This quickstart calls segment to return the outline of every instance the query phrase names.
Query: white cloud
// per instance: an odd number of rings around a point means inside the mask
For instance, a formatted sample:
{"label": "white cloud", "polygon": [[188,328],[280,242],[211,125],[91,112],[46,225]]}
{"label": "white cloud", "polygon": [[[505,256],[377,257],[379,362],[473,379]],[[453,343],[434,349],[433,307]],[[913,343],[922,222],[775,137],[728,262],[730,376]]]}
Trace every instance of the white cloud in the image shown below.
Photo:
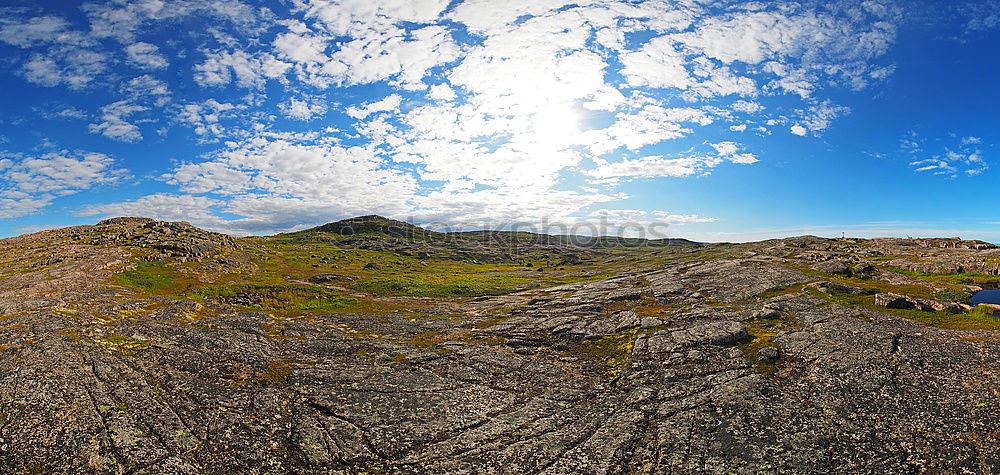
{"label": "white cloud", "polygon": [[738,125],[734,125],[729,127],[731,131],[738,132],[743,132],[747,130],[747,124],[742,124]]}
{"label": "white cloud", "polygon": [[167,221],[186,221],[198,226],[209,229],[227,230],[224,220],[212,214],[212,209],[224,206],[224,201],[201,196],[159,193],[144,196],[134,200],[121,202],[86,206],[74,213],[79,216],[93,216],[98,215],[104,218],[121,216],[144,217]]}
{"label": "white cloud", "polygon": [[102,122],[89,124],[89,131],[92,133],[97,133],[111,139],[126,142],[135,142],[142,139],[142,135],[140,129],[134,124],[128,121],[129,117],[136,113],[148,110],[148,108],[140,105],[135,104],[130,101],[120,101],[101,107],[101,118]]}
{"label": "white cloud", "polygon": [[740,112],[748,114],[753,114],[761,111],[765,109],[764,106],[754,101],[738,100],[729,107],[734,111]]}
{"label": "white cloud", "polygon": [[280,104],[279,108],[285,116],[292,119],[306,121],[311,120],[323,115],[327,112],[328,108],[325,102],[318,98],[292,98],[287,102]]}
{"label": "white cloud", "polygon": [[[850,11],[847,16],[835,16],[836,8],[826,12],[809,9],[797,4],[788,4],[771,10],[749,11],[704,19],[693,31],[674,35],[684,45],[708,57],[726,64],[766,65],[768,71],[777,76],[771,87],[808,96],[816,86],[810,75],[827,75],[839,78],[856,88],[864,87],[874,71],[881,67],[869,65],[868,61],[883,55],[895,38],[895,26],[889,21],[896,13],[887,8]],[[796,59],[794,63],[788,62],[786,58]],[[862,15],[867,21],[858,21]]]}
{"label": "white cloud", "polygon": [[719,156],[737,164],[752,164],[759,161],[753,153],[739,153],[743,146],[740,144],[727,141],[714,144],[710,144],[717,152]]}
{"label": "white cloud", "polygon": [[260,137],[231,145],[216,154],[214,159],[206,162],[183,164],[170,175],[170,181],[189,193],[213,193],[241,197],[244,205],[254,200],[246,192],[264,192],[275,196],[290,197],[361,212],[369,205],[373,208],[405,208],[402,203],[416,189],[413,180],[404,175],[382,167],[382,163],[369,149],[316,143],[308,144],[288,140]]}
{"label": "white cloud", "polygon": [[445,102],[454,100],[457,96],[453,89],[446,84],[438,84],[430,87],[428,96],[432,99],[438,101],[445,101]]}
{"label": "white cloud", "polygon": [[275,51],[279,53],[279,57],[298,63],[324,63],[328,59],[325,53],[326,45],[326,39],[314,36],[307,36],[295,33],[284,33],[277,36],[274,42]]}
{"label": "white cloud", "polygon": [[381,112],[393,112],[398,111],[402,101],[402,97],[397,94],[393,94],[378,101],[365,104],[360,107],[350,107],[345,110],[346,114],[355,119],[364,119],[373,114]]}
{"label": "white cloud", "polygon": [[0,41],[24,48],[54,42],[60,43],[75,42],[80,38],[79,33],[70,31],[66,20],[53,16],[42,16],[25,19],[21,21],[13,17],[0,19]]}
{"label": "white cloud", "polygon": [[184,104],[177,116],[178,121],[192,127],[195,133],[204,140],[213,140],[225,134],[225,130],[221,123],[222,120],[233,116],[237,111],[241,110],[243,106],[219,102],[214,99],[209,99],[203,102]]}
{"label": "white cloud", "polygon": [[105,53],[73,47],[53,47],[44,54],[34,54],[24,63],[21,72],[28,81],[44,86],[53,87],[64,85],[72,89],[82,89],[90,85],[98,76],[106,71],[108,58]]}
{"label": "white cloud", "polygon": [[139,67],[145,69],[163,69],[169,66],[168,60],[160,53],[157,46],[149,43],[141,42],[137,42],[126,47],[125,51],[130,62]]}
{"label": "white cloud", "polygon": [[693,157],[685,158],[668,159],[658,156],[649,156],[640,158],[613,163],[601,163],[597,168],[587,171],[587,174],[596,178],[641,177],[684,177],[696,174],[705,168],[713,166],[719,162],[710,158]]}
{"label": "white cloud", "polygon": [[226,22],[248,33],[253,30],[259,20],[256,9],[237,0],[212,0],[208,1],[194,0],[117,0],[113,2],[97,2],[85,3],[82,8],[88,17],[92,34],[99,38],[112,37],[124,43],[132,43],[143,27],[153,24],[168,24],[189,16],[197,16]]}
{"label": "white cloud", "polygon": [[631,86],[647,86],[661,88],[687,89],[696,82],[690,75],[687,69],[687,60],[684,54],[678,51],[675,46],[676,42],[669,37],[664,36],[653,39],[637,51],[624,54],[619,58],[624,66],[622,72]]}
{"label": "white cloud", "polygon": [[709,217],[705,217],[695,214],[678,214],[662,211],[654,211],[653,213],[657,220],[672,224],[683,224],[706,223],[714,222],[718,221],[718,218]]}
{"label": "white cloud", "polygon": [[978,137],[968,136],[960,138],[954,137],[956,143],[951,146],[944,146],[941,152],[936,154],[930,154],[925,150],[927,147],[926,140],[914,132],[910,132],[901,142],[900,150],[911,158],[909,164],[916,173],[927,173],[955,178],[962,175],[969,176],[976,176],[981,174],[989,168],[989,164],[986,159],[982,140]]}
{"label": "white cloud", "polygon": [[206,60],[195,66],[194,80],[200,85],[208,87],[229,85],[235,79],[237,86],[248,88],[262,88],[267,80],[272,79],[281,81],[292,67],[289,63],[283,62],[270,53],[251,54],[244,51],[226,51],[204,52]]}
{"label": "white cloud", "polygon": [[166,82],[147,74],[132,79],[123,83],[120,88],[123,93],[127,94],[135,100],[144,100],[153,103],[158,107],[162,107],[168,103],[171,93]]}
{"label": "white cloud", "polygon": [[806,111],[802,112],[803,117],[802,121],[809,131],[816,133],[820,132],[829,127],[834,119],[850,112],[850,108],[836,105],[829,101],[825,101],[809,107]]}
{"label": "white cloud", "polygon": [[114,160],[109,156],[97,153],[91,153],[62,151],[36,156],[23,156],[16,154],[5,153],[1,155],[9,158],[0,158],[0,205],[0,219],[7,219],[33,214],[48,206],[57,198],[89,189],[97,185],[117,182],[125,176],[126,171],[114,167]]}
{"label": "white cloud", "polygon": [[797,124],[790,127],[790,132],[795,135],[802,136],[806,136],[808,132],[808,130],[804,127],[798,124]]}

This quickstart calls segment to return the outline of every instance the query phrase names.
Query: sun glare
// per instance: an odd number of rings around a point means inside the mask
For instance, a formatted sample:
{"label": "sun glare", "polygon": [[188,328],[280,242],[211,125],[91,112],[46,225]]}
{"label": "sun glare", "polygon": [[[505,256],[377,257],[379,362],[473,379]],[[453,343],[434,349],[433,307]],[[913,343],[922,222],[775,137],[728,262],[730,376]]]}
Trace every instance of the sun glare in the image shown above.
{"label": "sun glare", "polygon": [[574,144],[580,132],[580,116],[571,106],[563,105],[551,105],[540,109],[534,114],[533,125],[534,140],[541,146],[551,149],[561,149]]}

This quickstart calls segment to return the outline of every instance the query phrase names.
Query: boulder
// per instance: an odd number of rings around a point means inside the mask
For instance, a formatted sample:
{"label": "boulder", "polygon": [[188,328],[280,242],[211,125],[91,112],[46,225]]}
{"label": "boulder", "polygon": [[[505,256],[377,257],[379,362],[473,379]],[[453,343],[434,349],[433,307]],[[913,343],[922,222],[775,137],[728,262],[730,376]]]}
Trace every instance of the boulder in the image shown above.
{"label": "boulder", "polygon": [[867,262],[861,262],[855,266],[852,270],[854,276],[867,279],[877,272],[877,268],[873,265]]}
{"label": "boulder", "polygon": [[812,268],[817,271],[829,274],[848,276],[848,277],[852,275],[851,269],[843,261],[837,260],[830,260],[813,265]]}
{"label": "boulder", "polygon": [[878,306],[889,309],[912,309],[916,308],[916,303],[912,298],[901,295],[889,293],[880,293],[875,295],[875,304]]}

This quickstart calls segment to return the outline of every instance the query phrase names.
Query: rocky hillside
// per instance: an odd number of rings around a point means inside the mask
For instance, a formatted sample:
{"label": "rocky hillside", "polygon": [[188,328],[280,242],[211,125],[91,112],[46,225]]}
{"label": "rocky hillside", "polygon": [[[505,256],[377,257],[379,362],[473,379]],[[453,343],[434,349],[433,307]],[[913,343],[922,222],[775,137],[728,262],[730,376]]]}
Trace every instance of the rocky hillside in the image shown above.
{"label": "rocky hillside", "polygon": [[396,221],[390,231],[338,224],[274,237],[233,238],[182,224],[121,217],[99,223],[0,240],[0,470],[4,473],[663,473],[1000,473],[1000,323],[993,308],[968,306],[969,292],[999,286],[1000,250],[986,243],[958,240],[839,240],[805,237],[746,244],[578,246],[559,239],[452,239]]}

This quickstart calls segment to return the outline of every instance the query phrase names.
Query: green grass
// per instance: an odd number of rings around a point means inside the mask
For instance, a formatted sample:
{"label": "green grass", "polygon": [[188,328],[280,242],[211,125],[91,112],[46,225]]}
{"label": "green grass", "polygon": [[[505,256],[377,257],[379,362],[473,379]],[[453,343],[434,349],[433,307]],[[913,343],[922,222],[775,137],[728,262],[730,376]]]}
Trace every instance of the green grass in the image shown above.
{"label": "green grass", "polygon": [[470,297],[492,295],[499,295],[512,292],[533,282],[526,277],[504,274],[490,274],[486,275],[439,273],[417,273],[410,275],[390,275],[365,279],[352,283],[351,287],[357,290],[375,295],[428,296],[453,296]]}
{"label": "green grass", "polygon": [[744,303],[747,301],[758,299],[768,299],[795,293],[801,292],[804,287],[804,283],[797,283],[783,286],[779,286],[771,288],[760,294],[736,303]]}
{"label": "green grass", "polygon": [[969,330],[981,330],[1000,331],[1000,319],[993,316],[993,311],[980,307],[964,313],[953,314],[946,311],[934,312],[900,309],[888,309],[875,305],[874,296],[866,296],[835,292],[830,294],[825,294],[814,289],[809,290],[815,295],[849,307],[862,307],[886,314],[919,322],[931,326],[948,329]]}
{"label": "green grass", "polygon": [[809,275],[829,280],[838,283],[865,289],[878,293],[893,293],[906,295],[921,298],[933,298],[934,289],[931,285],[911,284],[892,284],[886,281],[871,279],[869,280],[830,274],[817,271],[809,266],[797,265],[789,265],[789,266]]}
{"label": "green grass", "polygon": [[160,261],[139,263],[135,269],[116,274],[112,278],[116,283],[153,294],[162,295],[181,293],[200,283],[197,279],[192,278],[183,273],[178,269],[171,267]]}
{"label": "green grass", "polygon": [[933,296],[934,299],[946,302],[969,303],[971,296],[969,292],[960,290],[950,289],[946,289],[934,293]]}
{"label": "green grass", "polygon": [[203,301],[232,304],[248,309],[284,312],[289,313],[306,313],[311,314],[332,313],[350,308],[358,304],[359,300],[352,297],[346,297],[335,291],[323,288],[289,285],[279,285],[261,286],[249,284],[218,286],[198,288],[189,295]]}
{"label": "green grass", "polygon": [[962,285],[975,284],[981,284],[1000,280],[1000,276],[977,272],[955,273],[951,274],[943,273],[929,273],[912,271],[894,266],[879,266],[883,269],[902,274],[906,276],[953,287]]}

